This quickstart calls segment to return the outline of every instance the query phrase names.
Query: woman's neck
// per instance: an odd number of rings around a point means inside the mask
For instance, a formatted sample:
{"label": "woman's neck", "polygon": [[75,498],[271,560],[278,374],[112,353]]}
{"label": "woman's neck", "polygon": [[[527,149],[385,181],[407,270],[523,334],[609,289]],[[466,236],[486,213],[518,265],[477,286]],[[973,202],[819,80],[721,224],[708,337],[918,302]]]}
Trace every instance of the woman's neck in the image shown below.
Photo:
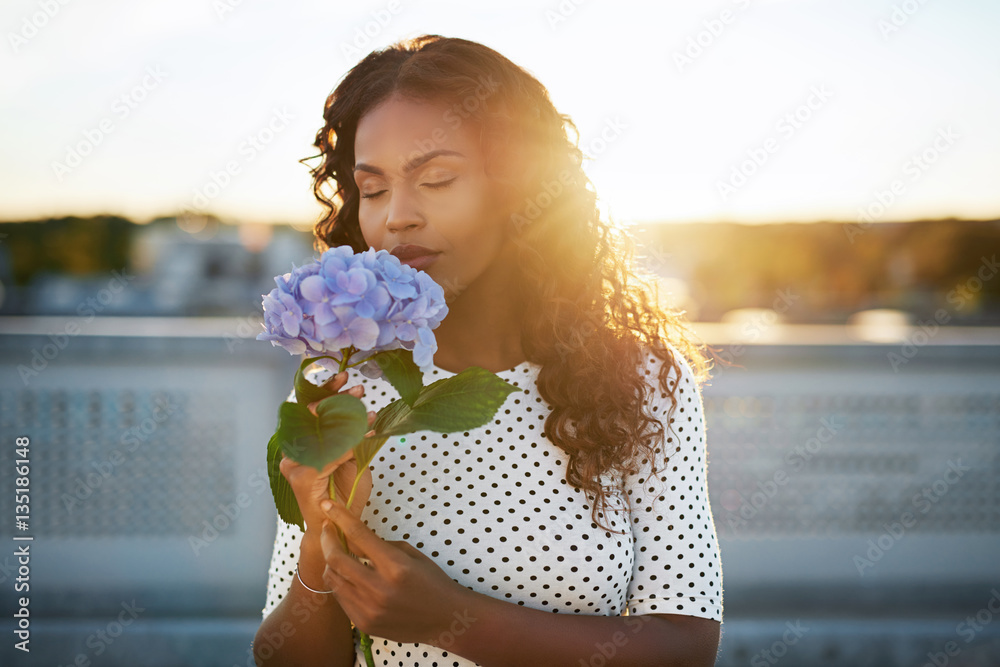
{"label": "woman's neck", "polygon": [[457,373],[470,366],[478,366],[493,372],[510,369],[526,360],[521,344],[521,323],[524,309],[517,300],[513,264],[505,261],[495,261],[493,266],[462,290],[448,305],[448,315],[434,331],[438,349],[434,356],[434,364],[442,369]]}

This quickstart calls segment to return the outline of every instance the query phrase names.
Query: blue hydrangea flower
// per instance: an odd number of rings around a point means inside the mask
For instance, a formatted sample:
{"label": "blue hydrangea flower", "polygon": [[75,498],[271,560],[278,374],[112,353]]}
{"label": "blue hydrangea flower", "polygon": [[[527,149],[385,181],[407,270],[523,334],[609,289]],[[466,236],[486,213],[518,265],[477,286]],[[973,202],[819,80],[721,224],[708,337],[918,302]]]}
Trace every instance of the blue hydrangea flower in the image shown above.
{"label": "blue hydrangea flower", "polygon": [[395,349],[412,350],[414,362],[425,372],[429,370],[437,347],[433,331],[448,313],[443,290],[428,274],[401,263],[398,258],[384,250],[376,251],[372,248],[358,254],[346,245],[329,249],[316,260],[275,278],[276,288],[263,297],[264,331],[256,337],[283,348],[293,355],[317,356],[330,355],[338,359],[353,348],[348,364],[358,365],[361,373],[370,378],[381,377],[381,369],[371,358],[376,352]]}

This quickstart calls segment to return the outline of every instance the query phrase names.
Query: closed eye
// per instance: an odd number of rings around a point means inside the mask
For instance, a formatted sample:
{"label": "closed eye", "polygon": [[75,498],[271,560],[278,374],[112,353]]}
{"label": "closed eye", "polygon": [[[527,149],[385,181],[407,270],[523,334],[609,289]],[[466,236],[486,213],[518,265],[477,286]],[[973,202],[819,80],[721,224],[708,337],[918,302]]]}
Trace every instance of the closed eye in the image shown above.
{"label": "closed eye", "polygon": [[435,183],[427,183],[423,185],[428,188],[437,189],[442,188],[447,186],[454,182],[457,178],[457,176],[448,180]]}
{"label": "closed eye", "polygon": [[[454,183],[458,176],[453,177],[455,178],[450,178],[446,181],[439,181],[436,183],[425,183],[422,185],[426,188],[430,188],[433,190],[438,190],[442,188],[445,188]],[[370,194],[362,194],[361,199],[375,199],[376,197],[380,197],[385,194],[385,190],[380,190],[377,192],[373,192]]]}
{"label": "closed eye", "polygon": [[[433,189],[440,189],[446,187],[455,181],[457,176],[448,180],[435,183],[427,183],[423,184],[425,187]],[[361,197],[365,199],[373,199],[378,197],[385,193],[385,190],[381,190],[370,194],[362,194]]]}

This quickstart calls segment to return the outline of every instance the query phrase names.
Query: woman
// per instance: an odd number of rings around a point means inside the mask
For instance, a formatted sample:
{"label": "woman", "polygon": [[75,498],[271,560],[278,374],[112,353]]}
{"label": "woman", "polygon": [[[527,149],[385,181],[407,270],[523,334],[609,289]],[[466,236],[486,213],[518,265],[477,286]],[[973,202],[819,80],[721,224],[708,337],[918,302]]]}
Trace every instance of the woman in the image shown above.
{"label": "woman", "polygon": [[[371,53],[348,73],[328,99],[316,143],[323,161],[312,170],[315,195],[329,211],[316,227],[317,247],[384,248],[434,278],[445,290],[450,312],[436,331],[435,380],[478,365],[519,386],[492,423],[468,433],[390,439],[365,473],[351,507],[322,507],[331,473],[340,498],[346,498],[356,473],[352,452],[318,472],[285,458],[280,465],[302,509],[306,531],[280,523],[263,622],[252,646],[258,664],[364,665],[352,636],[352,624],[372,637],[376,665],[712,665],[716,659],[722,611],[720,557],[706,489],[704,428],[698,382],[707,376],[707,359],[685,333],[680,316],[660,308],[653,283],[637,278],[630,263],[633,245],[601,219],[569,118],[556,112],[543,85],[502,55],[476,42],[428,35]],[[394,398],[390,384],[349,371],[320,382],[363,399],[375,410]],[[334,525],[345,531],[350,548],[364,563],[343,552]]]}

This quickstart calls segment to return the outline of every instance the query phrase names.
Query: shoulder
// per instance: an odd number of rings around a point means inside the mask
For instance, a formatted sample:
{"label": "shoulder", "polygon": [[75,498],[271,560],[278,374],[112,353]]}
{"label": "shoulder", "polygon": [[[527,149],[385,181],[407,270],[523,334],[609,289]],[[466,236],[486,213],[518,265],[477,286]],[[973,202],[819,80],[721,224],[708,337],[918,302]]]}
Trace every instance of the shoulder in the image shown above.
{"label": "shoulder", "polygon": [[[693,403],[700,398],[700,386],[690,362],[676,346],[668,343],[666,347],[670,353],[670,359],[664,360],[652,351],[648,345],[642,345],[642,359],[640,367],[651,390],[650,402],[654,405],[661,405],[664,401],[671,402],[667,391],[673,394],[677,403],[686,402]],[[666,369],[666,392],[660,379]]]}
{"label": "shoulder", "polygon": [[[644,347],[643,365],[649,391],[644,406],[647,415],[659,421],[664,429],[663,440],[655,447],[653,464],[658,468],[666,464],[666,459],[676,456],[703,458],[702,453],[706,445],[703,400],[698,380],[689,360],[674,345],[667,345],[672,358],[665,361]],[[661,383],[660,375],[666,371],[666,389]]]}

